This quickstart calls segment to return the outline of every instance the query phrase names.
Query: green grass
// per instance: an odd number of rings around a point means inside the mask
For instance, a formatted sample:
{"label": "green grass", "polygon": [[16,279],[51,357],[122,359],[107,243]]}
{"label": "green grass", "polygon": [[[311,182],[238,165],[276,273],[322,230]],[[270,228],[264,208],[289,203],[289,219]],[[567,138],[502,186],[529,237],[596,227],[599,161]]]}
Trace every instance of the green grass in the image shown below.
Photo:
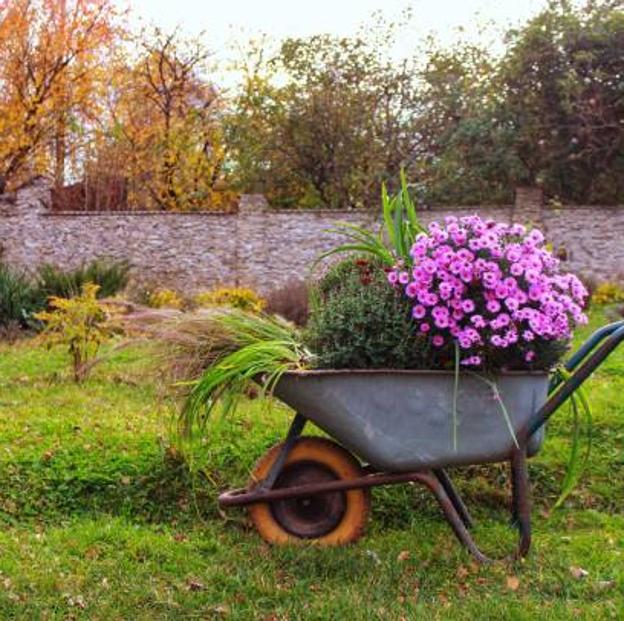
{"label": "green grass", "polygon": [[[231,418],[213,420],[211,441],[195,450],[199,474],[191,477],[167,442],[171,406],[159,396],[157,379],[148,375],[149,359],[140,349],[118,351],[81,388],[68,381],[63,353],[26,342],[0,349],[0,619],[475,619],[622,619],[624,606],[624,345],[589,383],[595,418],[595,446],[589,469],[577,490],[559,511],[550,512],[565,470],[569,432],[569,413],[563,411],[552,420],[543,452],[530,463],[534,496],[534,548],[526,561],[478,567],[456,542],[431,499],[422,490],[404,486],[376,491],[369,533],[356,545],[343,549],[269,548],[248,528],[242,511],[219,512],[214,501],[220,489],[243,483],[255,460],[286,431],[288,412],[279,406],[267,412],[258,401],[249,401]],[[457,473],[459,485],[480,524],[475,533],[486,552],[503,553],[515,540],[505,521],[508,478],[504,468],[495,466]],[[583,334],[607,320],[599,311]],[[574,578],[569,567],[581,567],[589,573],[585,578]]]}

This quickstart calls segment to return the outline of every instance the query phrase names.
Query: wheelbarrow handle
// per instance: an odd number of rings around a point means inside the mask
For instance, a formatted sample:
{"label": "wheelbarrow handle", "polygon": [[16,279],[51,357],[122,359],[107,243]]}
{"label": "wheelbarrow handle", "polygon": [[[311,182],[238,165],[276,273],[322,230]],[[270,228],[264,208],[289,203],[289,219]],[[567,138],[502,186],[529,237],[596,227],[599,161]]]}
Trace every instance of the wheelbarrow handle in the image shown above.
{"label": "wheelbarrow handle", "polygon": [[568,371],[573,371],[594,348],[602,341],[624,325],[624,319],[604,326],[595,331],[578,349],[566,362],[564,366]]}
{"label": "wheelbarrow handle", "polygon": [[[616,348],[624,339],[624,320],[605,327],[595,332],[583,345],[567,364],[566,369],[573,371],[571,376],[564,381],[555,384],[546,403],[531,417],[525,429],[525,438],[529,437],[542,426],[559,407],[564,404],[567,400]],[[595,346],[602,341],[601,345]]]}

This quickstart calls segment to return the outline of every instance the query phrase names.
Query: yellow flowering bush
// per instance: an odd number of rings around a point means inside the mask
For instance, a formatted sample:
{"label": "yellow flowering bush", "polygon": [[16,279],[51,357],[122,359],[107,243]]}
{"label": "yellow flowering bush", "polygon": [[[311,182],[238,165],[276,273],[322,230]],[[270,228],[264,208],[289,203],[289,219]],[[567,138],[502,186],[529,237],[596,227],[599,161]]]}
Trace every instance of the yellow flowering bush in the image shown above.
{"label": "yellow flowering bush", "polygon": [[181,309],[184,304],[184,300],[176,291],[169,289],[158,289],[147,294],[147,305],[153,308],[164,308]]}
{"label": "yellow flowering bush", "polygon": [[86,379],[92,366],[91,362],[96,356],[101,344],[109,339],[116,331],[115,327],[109,322],[105,306],[95,298],[100,287],[92,283],[87,283],[82,286],[80,294],[71,298],[63,298],[54,296],[49,299],[49,309],[35,314],[35,318],[42,322],[45,326],[42,332],[41,337],[49,347],[56,344],[61,344],[66,346],[72,362],[74,381],[79,383]]}
{"label": "yellow flowering bush", "polygon": [[223,306],[227,306],[241,310],[256,313],[261,312],[266,306],[267,302],[250,288],[238,287],[223,287],[204,292],[197,294],[194,300],[197,307]]}
{"label": "yellow flowering bush", "polygon": [[595,289],[592,295],[591,302],[597,305],[603,305],[615,303],[624,302],[624,288],[616,283],[610,282],[604,282]]}

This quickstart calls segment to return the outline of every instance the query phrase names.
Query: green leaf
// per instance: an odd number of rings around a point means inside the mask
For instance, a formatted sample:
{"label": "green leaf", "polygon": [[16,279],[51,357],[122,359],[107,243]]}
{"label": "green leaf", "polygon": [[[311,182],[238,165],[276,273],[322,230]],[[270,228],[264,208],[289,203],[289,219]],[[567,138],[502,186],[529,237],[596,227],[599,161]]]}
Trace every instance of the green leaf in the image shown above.
{"label": "green leaf", "polygon": [[[580,480],[587,466],[591,453],[593,437],[593,416],[590,404],[585,391],[583,387],[578,387],[570,397],[570,404],[572,415],[572,441],[566,471],[559,496],[554,505],[555,509],[561,506],[574,489]],[[579,409],[583,412],[585,420],[585,446],[582,448],[581,418],[579,414]],[[567,380],[573,374],[561,367],[557,372],[563,380]]]}

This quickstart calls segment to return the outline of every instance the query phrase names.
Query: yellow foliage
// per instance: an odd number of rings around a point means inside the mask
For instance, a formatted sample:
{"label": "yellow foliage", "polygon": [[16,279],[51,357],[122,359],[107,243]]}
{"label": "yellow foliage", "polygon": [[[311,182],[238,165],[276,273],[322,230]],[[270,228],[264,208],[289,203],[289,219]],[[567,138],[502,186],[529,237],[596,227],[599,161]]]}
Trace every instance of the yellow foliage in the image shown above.
{"label": "yellow foliage", "polygon": [[100,116],[101,107],[99,90],[105,82],[106,69],[103,56],[117,35],[117,11],[109,0],[50,0],[43,2],[28,0],[13,0],[0,3],[0,79],[2,86],[0,97],[0,173],[12,187],[35,173],[55,172],[57,182],[63,182],[66,158],[75,159],[87,134],[84,128]]}
{"label": "yellow foliage", "polygon": [[184,41],[174,34],[168,36],[158,30],[153,33],[144,32],[139,43],[143,54],[139,59],[119,58],[112,74],[112,87],[117,95],[111,101],[110,115],[114,120],[112,135],[105,130],[99,138],[94,159],[102,174],[107,168],[107,161],[114,161],[121,176],[127,180],[128,203],[132,208],[182,211],[211,210],[232,210],[236,199],[236,194],[219,189],[222,168],[226,155],[220,118],[222,103],[217,90],[203,76],[208,55],[200,41]]}
{"label": "yellow foliage", "polygon": [[147,297],[147,304],[153,308],[164,308],[181,309],[184,304],[184,300],[176,291],[168,289],[158,289],[149,293]]}
{"label": "yellow foliage", "polygon": [[251,289],[242,287],[222,287],[210,291],[199,293],[194,299],[195,304],[200,307],[221,306],[228,306],[242,310],[257,313],[261,312],[266,306],[267,302],[255,292]]}
{"label": "yellow foliage", "polygon": [[612,282],[604,282],[597,287],[593,292],[591,300],[593,304],[600,305],[604,305],[613,303],[624,302],[624,288],[617,284]]}
{"label": "yellow foliage", "polygon": [[74,380],[80,382],[87,378],[91,366],[88,362],[96,356],[101,344],[110,338],[116,331],[113,325],[109,322],[105,306],[97,300],[96,296],[99,286],[92,283],[86,283],[83,287],[80,295],[70,298],[51,297],[49,301],[50,310],[35,314],[35,318],[44,323],[45,327],[41,335],[42,339],[50,346],[57,344],[66,345],[72,361]]}

